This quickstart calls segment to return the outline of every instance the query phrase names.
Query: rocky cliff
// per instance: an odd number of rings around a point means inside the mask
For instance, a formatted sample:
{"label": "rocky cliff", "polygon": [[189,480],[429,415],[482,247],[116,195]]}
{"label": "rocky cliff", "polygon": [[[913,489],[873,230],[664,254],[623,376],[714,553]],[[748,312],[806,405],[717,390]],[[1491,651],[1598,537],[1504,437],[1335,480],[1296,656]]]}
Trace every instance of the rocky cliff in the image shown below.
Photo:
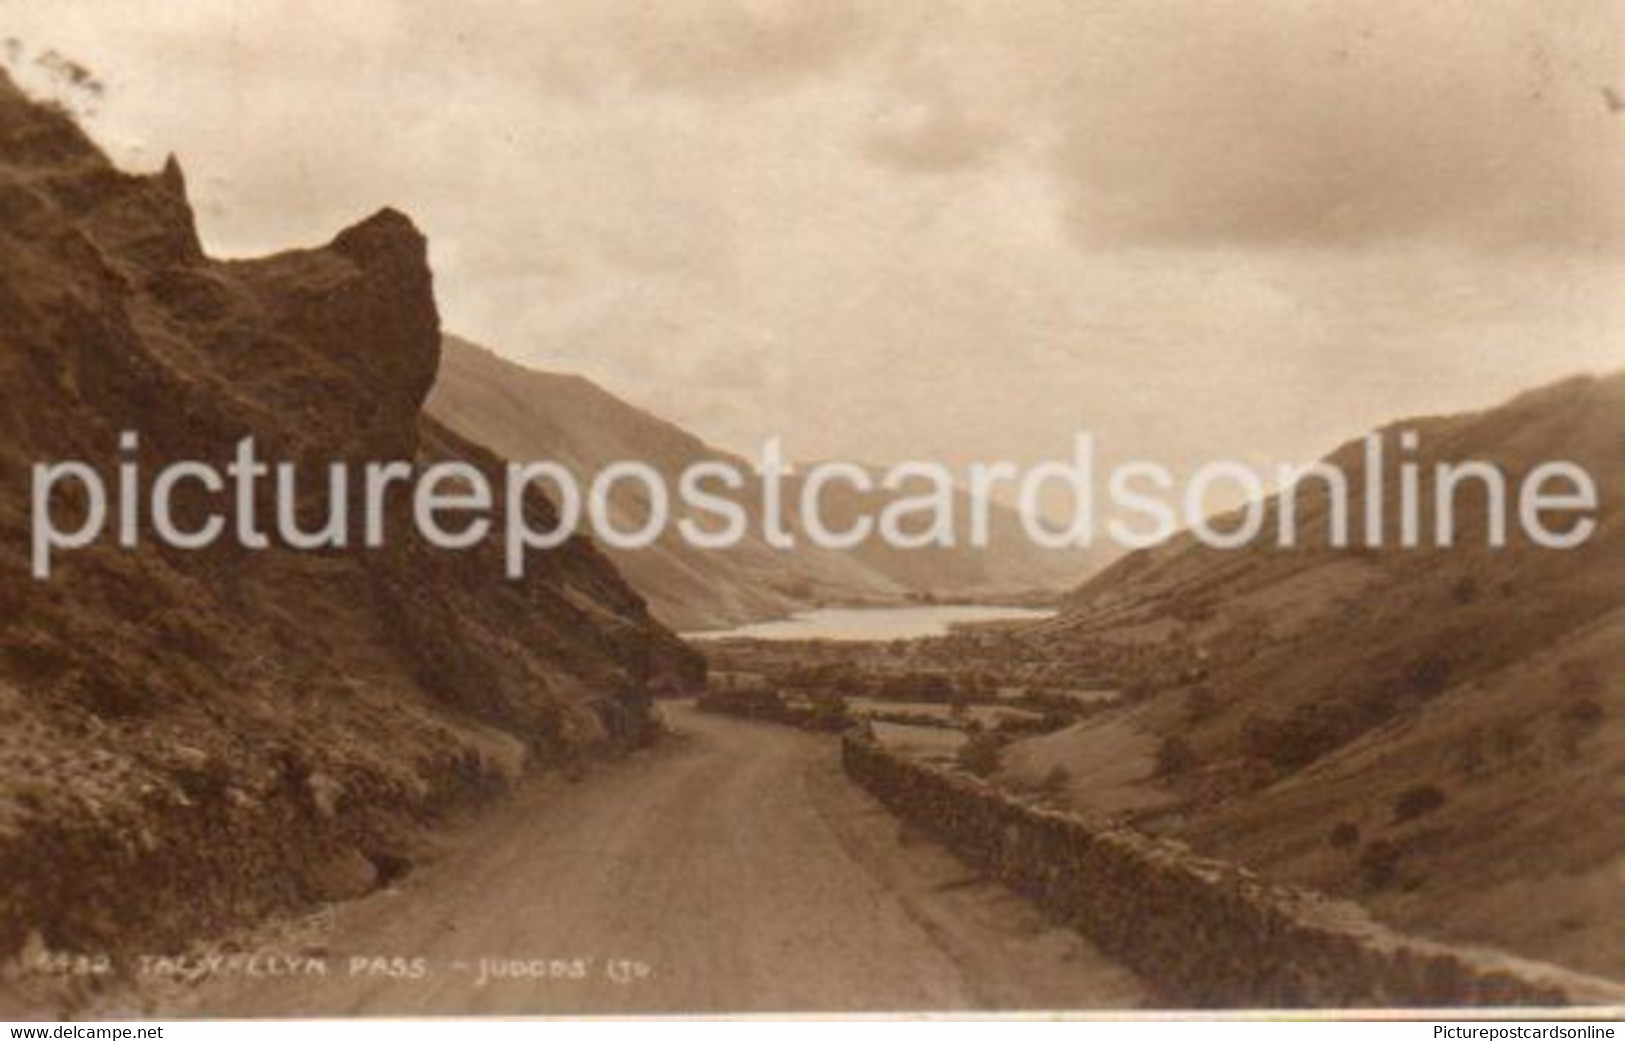
{"label": "rocky cliff", "polygon": [[[385,209],[320,247],[249,261],[218,262],[203,255],[178,164],[146,177],[119,172],[63,114],[31,101],[0,76],[0,877],[0,957],[24,951],[174,951],[200,935],[277,909],[353,893],[410,866],[415,829],[449,806],[496,791],[530,767],[572,763],[646,738],[653,694],[697,682],[702,667],[587,542],[532,555],[526,580],[504,579],[500,546],[445,552],[416,540],[407,496],[385,501],[391,538],[384,548],[297,552],[284,545],[183,551],[102,543],[61,557],[49,582],[30,577],[29,467],[41,461],[85,459],[113,478],[120,431],[137,431],[143,473],[180,458],[221,463],[250,435],[265,461],[289,460],[320,476],[330,462],[462,460],[495,473],[501,459],[422,416],[440,359],[440,333],[424,239],[404,215]],[[317,514],[329,495],[300,485],[299,512]],[[182,499],[180,517],[196,519],[208,502]],[[550,504],[533,493],[521,508],[546,514]]]}

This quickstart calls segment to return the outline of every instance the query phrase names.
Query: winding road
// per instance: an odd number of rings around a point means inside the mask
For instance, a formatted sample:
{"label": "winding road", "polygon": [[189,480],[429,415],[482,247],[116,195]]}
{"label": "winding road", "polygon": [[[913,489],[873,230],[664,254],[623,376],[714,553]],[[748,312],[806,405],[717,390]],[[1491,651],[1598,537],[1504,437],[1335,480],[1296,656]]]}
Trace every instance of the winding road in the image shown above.
{"label": "winding road", "polygon": [[322,977],[217,980],[189,994],[189,1014],[244,1016],[717,1013],[1132,1007],[1147,1000],[1140,982],[1073,933],[1047,924],[1029,905],[905,829],[841,773],[833,739],[669,707],[678,738],[600,771],[583,783],[539,782],[451,836],[445,853],[385,891],[337,908],[301,934],[284,937],[281,954],[319,955],[328,968]]}

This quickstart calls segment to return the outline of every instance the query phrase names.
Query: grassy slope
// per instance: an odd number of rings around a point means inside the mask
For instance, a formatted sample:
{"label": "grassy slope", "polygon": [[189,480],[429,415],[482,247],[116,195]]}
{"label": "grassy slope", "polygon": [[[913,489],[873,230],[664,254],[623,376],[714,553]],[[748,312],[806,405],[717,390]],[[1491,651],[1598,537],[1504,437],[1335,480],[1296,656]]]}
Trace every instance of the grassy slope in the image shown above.
{"label": "grassy slope", "polygon": [[[1137,804],[1141,823],[1290,878],[1363,898],[1382,915],[1448,937],[1499,944],[1614,976],[1625,976],[1625,830],[1616,825],[1625,800],[1625,531],[1618,498],[1625,481],[1625,375],[1560,383],[1483,414],[1425,421],[1425,458],[1489,459],[1516,473],[1545,458],[1572,459],[1588,467],[1603,490],[1602,526],[1584,549],[1560,553],[1517,544],[1503,552],[1469,547],[1483,512],[1465,511],[1456,551],[1207,550],[1184,539],[1126,559],[1079,590],[1045,637],[1055,647],[1097,656],[1129,682],[1131,703],[1066,738],[1076,756],[1107,746],[1087,732],[1110,728],[1188,747],[1193,767],[1160,780],[1142,754]],[[1396,822],[1396,802],[1409,790],[1436,790],[1443,804]],[[1104,809],[1124,805],[1124,794],[1072,786],[1075,800]],[[1348,827],[1335,849],[1330,834],[1340,822]],[[1354,464],[1347,448],[1333,458]]]}

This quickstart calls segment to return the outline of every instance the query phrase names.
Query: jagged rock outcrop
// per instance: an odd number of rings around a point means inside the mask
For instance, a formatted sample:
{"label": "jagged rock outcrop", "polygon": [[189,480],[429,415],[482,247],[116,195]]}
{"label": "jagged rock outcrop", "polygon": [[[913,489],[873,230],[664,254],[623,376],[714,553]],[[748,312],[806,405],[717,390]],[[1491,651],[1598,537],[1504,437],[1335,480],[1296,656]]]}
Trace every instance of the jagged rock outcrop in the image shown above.
{"label": "jagged rock outcrop", "polygon": [[[80,951],[177,950],[199,934],[323,896],[335,869],[366,856],[387,876],[409,861],[412,829],[450,805],[499,789],[529,765],[579,760],[645,738],[652,695],[696,683],[703,667],[586,541],[533,555],[524,581],[506,580],[499,545],[458,552],[431,549],[414,536],[408,494],[387,499],[387,546],[302,552],[221,545],[203,552],[99,544],[61,557],[49,582],[29,577],[29,469],[35,462],[82,459],[113,475],[120,431],[139,432],[138,462],[147,473],[168,460],[226,461],[239,439],[252,436],[264,461],[290,460],[319,476],[330,462],[463,460],[495,474],[503,461],[421,415],[439,361],[440,333],[424,239],[404,215],[385,209],[319,248],[230,263],[205,258],[176,161],[150,177],[118,172],[66,116],[29,100],[0,75],[0,959],[30,947]],[[319,516],[327,497],[301,485],[300,512]],[[201,490],[179,504],[183,522],[209,505]],[[533,493],[521,508],[545,515],[551,506]],[[261,516],[275,507],[263,482]]]}

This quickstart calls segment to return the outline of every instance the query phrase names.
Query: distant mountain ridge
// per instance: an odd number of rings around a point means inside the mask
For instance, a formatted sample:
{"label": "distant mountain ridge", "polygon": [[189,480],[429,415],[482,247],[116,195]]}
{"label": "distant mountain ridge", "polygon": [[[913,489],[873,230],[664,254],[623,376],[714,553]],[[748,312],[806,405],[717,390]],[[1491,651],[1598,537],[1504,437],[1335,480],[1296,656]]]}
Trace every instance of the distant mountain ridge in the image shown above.
{"label": "distant mountain ridge", "polygon": [[[751,530],[738,546],[719,551],[688,546],[674,530],[644,551],[602,547],[664,622],[683,631],[722,627],[766,619],[826,603],[901,600],[912,597],[966,598],[1065,589],[1089,571],[1093,557],[1084,553],[1041,550],[1027,542],[1014,511],[996,505],[991,514],[991,547],[895,549],[874,538],[847,552],[812,546],[803,535],[793,550],[776,549],[759,536],[761,519],[748,488],[741,498],[751,515]],[[442,367],[426,408],[448,426],[512,459],[558,461],[585,483],[608,463],[633,459],[654,466],[675,489],[678,475],[689,465],[706,460],[727,462],[748,475],[753,465],[683,429],[620,400],[586,378],[529,369],[450,334],[444,340]],[[875,512],[887,493],[862,494],[832,483],[823,495],[830,527],[842,528],[860,511]],[[643,504],[623,495],[613,504],[629,529],[645,516]],[[785,481],[787,503],[798,501],[801,479],[793,475]],[[955,512],[964,518],[966,498],[960,495]]]}

